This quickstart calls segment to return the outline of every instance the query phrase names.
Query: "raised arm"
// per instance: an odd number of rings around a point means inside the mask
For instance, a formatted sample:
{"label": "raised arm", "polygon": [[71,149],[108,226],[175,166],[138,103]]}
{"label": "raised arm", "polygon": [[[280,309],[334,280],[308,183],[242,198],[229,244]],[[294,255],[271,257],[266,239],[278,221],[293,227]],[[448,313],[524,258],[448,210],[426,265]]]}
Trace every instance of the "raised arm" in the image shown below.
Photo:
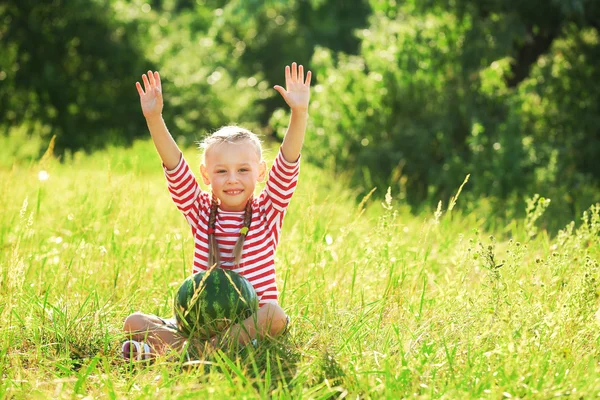
{"label": "raised arm", "polygon": [[281,147],[282,152],[286,161],[290,162],[294,162],[298,160],[302,146],[305,134],[308,116],[308,106],[310,98],[310,91],[311,71],[307,72],[305,81],[304,74],[304,69],[302,65],[299,66],[294,62],[291,67],[286,66],[285,73],[286,88],[277,85],[273,88],[278,91],[291,109],[291,113],[289,125]]}
{"label": "raised arm", "polygon": [[168,130],[162,117],[163,101],[161,82],[159,72],[148,71],[147,74],[142,75],[144,89],[139,82],[136,82],[136,87],[140,97],[140,101],[144,117],[146,118],[147,125],[158,153],[165,167],[170,170],[174,169],[179,162],[181,156],[181,152]]}

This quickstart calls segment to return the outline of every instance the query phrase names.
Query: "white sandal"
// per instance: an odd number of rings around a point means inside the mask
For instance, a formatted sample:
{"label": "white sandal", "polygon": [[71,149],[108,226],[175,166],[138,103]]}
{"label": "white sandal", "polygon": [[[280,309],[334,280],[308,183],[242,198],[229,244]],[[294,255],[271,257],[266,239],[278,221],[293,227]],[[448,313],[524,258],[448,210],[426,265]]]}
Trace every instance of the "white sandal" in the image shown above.
{"label": "white sandal", "polygon": [[140,361],[147,360],[152,358],[150,354],[151,350],[148,344],[143,342],[138,342],[134,340],[128,340],[123,343],[122,348],[122,357],[128,360],[133,358],[136,361]]}

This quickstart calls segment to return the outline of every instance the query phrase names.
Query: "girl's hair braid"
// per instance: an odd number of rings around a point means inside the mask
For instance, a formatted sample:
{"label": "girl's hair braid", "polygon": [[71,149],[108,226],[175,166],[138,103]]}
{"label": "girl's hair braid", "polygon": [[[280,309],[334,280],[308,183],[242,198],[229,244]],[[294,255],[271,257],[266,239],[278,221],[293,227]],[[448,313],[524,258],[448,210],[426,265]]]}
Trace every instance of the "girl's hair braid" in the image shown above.
{"label": "girl's hair braid", "polygon": [[245,211],[244,215],[243,226],[240,230],[240,234],[238,239],[234,247],[233,252],[234,259],[235,265],[239,265],[242,259],[243,247],[246,238],[251,224],[252,218],[252,198],[251,196],[246,205]]}
{"label": "girl's hair braid", "polygon": [[220,266],[220,254],[218,245],[215,234],[216,219],[218,206],[218,202],[216,197],[213,193],[211,204],[209,217],[208,224],[208,260],[209,268],[211,268],[215,265]]}

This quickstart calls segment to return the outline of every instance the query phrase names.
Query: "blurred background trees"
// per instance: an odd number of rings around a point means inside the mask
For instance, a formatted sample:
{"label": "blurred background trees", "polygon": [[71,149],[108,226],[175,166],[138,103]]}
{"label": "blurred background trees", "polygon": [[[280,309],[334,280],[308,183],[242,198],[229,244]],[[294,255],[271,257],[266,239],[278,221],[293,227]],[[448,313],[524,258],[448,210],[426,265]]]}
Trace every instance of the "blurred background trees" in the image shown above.
{"label": "blurred background trees", "polygon": [[25,125],[29,135],[57,136],[58,148],[97,148],[107,142],[127,143],[141,126],[139,118],[130,118],[139,112],[135,104],[136,96],[130,90],[129,84],[134,77],[133,71],[143,69],[146,65],[144,58],[144,49],[137,46],[135,35],[139,28],[137,23],[121,24],[115,18],[115,11],[104,2],[55,1],[41,2],[33,0],[6,1],[0,7],[0,119],[4,130]]}
{"label": "blurred background trees", "polygon": [[305,158],[349,176],[360,195],[377,186],[382,195],[388,187],[412,206],[449,198],[470,172],[469,196],[492,201],[490,209],[503,214],[535,192],[561,204],[557,211],[571,217],[600,198],[600,78],[600,2],[593,0],[548,1],[486,0],[403,0],[287,0],[168,0],[54,1],[10,0],[0,5],[0,129],[3,135],[40,146],[56,134],[58,151],[93,150],[109,143],[128,144],[135,138],[148,136],[133,84],[146,69],[160,69],[166,98],[165,118],[177,140],[189,143],[224,124],[240,123],[268,136],[282,137],[289,114],[272,86],[283,81],[283,67],[295,60],[311,67],[315,76],[309,133],[306,141]]}

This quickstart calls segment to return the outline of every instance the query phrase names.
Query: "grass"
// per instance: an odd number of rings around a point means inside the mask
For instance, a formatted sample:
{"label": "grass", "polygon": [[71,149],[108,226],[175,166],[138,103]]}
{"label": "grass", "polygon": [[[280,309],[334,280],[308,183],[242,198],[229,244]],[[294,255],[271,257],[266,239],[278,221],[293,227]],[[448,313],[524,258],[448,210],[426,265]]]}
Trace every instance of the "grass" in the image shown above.
{"label": "grass", "polygon": [[[389,193],[385,202],[368,198],[356,205],[353,194],[338,180],[306,163],[302,167],[300,183],[287,216],[277,258],[281,304],[293,320],[288,336],[259,344],[258,348],[219,352],[194,368],[185,367],[179,362],[161,360],[150,366],[132,366],[119,359],[123,318],[137,309],[170,317],[173,296],[180,282],[189,274],[193,245],[188,226],[171,202],[152,143],[139,141],[132,149],[111,149],[88,156],[76,154],[62,164],[49,157],[31,165],[0,169],[0,317],[0,398],[194,398],[201,396],[212,398],[519,398],[587,398],[600,394],[600,353],[598,307],[600,204],[552,238],[538,227],[548,202],[532,195],[526,220],[509,222],[497,232],[484,231],[485,215],[462,215],[460,198],[453,209],[445,198],[438,209],[415,217]],[[197,170],[198,158],[192,148],[186,156]]]}

